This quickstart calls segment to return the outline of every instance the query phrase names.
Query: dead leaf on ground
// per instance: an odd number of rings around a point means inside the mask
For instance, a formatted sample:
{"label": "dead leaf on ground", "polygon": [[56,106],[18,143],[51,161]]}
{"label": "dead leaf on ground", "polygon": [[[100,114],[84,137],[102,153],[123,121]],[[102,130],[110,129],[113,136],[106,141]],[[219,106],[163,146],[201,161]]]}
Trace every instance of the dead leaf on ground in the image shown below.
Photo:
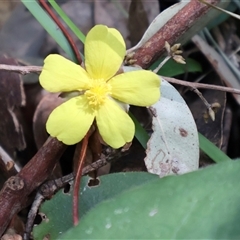
{"label": "dead leaf on ground", "polygon": [[175,88],[162,78],[161,89],[161,97],[159,101],[154,104],[149,108],[153,116],[152,120],[153,132],[147,144],[145,163],[148,170],[148,172],[159,175],[161,177],[174,174],[178,175],[197,170],[199,165],[199,148],[198,135],[196,125],[190,110],[188,106],[177,90]]}

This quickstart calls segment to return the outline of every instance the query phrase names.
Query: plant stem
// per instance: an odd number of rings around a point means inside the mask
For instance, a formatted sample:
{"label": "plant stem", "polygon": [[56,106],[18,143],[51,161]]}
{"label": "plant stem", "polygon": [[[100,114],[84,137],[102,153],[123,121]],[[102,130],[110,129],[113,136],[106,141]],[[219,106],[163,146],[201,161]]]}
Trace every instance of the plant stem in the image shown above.
{"label": "plant stem", "polygon": [[76,175],[74,183],[73,196],[73,221],[75,227],[78,224],[79,220],[79,212],[78,208],[79,200],[79,188],[82,174],[82,170],[84,165],[84,162],[86,154],[90,132],[88,132],[84,138],[82,142],[82,146],[80,154],[80,158],[79,163],[77,169]]}
{"label": "plant stem", "polygon": [[81,65],[82,61],[82,59],[79,51],[78,50],[76,45],[72,38],[67,30],[52,10],[45,1],[46,0],[39,0],[39,2],[41,5],[46,11],[54,21],[61,30],[69,42],[74,52],[79,64]]}

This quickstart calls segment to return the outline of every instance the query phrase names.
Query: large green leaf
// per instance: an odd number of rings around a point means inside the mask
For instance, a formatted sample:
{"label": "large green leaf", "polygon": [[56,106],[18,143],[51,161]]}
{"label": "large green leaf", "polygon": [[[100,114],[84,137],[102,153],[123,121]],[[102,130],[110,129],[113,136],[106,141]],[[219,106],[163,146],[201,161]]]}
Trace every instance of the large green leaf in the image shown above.
{"label": "large green leaf", "polygon": [[62,235],[60,239],[166,239],[240,239],[240,230],[239,226],[240,218],[240,193],[239,189],[240,175],[240,161],[230,161],[228,162],[223,162],[205,169],[179,176],[169,176],[161,179],[157,179],[133,189],[124,192],[115,198],[102,202],[88,213],[82,220],[78,226],[70,229],[66,234]]}
{"label": "large green leaf", "polygon": [[[143,184],[149,181],[159,178],[155,175],[149,174],[144,172],[138,173],[123,173],[111,174],[104,176],[100,177],[100,182],[99,186],[93,187],[88,187],[89,177],[84,177],[81,181],[81,185],[79,194],[80,200],[80,218],[85,214],[92,208],[97,204],[106,199],[112,198],[126,190]],[[65,232],[73,226],[72,211],[72,195],[68,194],[64,194],[61,190],[50,201],[46,201],[41,208],[40,212],[46,214],[46,219],[39,225],[34,228],[34,240],[43,239],[49,233],[52,239],[56,239],[60,234]]]}

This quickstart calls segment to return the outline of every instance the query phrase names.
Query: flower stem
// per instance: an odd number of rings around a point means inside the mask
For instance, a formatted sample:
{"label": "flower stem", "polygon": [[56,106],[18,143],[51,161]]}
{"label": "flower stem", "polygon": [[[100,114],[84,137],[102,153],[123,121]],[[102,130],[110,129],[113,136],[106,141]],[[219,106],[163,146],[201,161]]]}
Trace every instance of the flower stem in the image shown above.
{"label": "flower stem", "polygon": [[167,56],[158,66],[157,68],[152,71],[157,74],[158,72],[166,62],[170,59],[171,59],[171,56]]}
{"label": "flower stem", "polygon": [[60,21],[56,15],[48,5],[45,1],[46,0],[39,0],[39,2],[41,5],[54,21],[61,30],[69,42],[74,52],[79,64],[83,63],[82,62],[82,59],[77,47],[74,41],[70,35],[67,30],[64,26]]}
{"label": "flower stem", "polygon": [[88,132],[84,138],[82,144],[82,146],[80,154],[80,159],[78,165],[75,179],[74,183],[73,196],[73,222],[75,227],[78,224],[79,220],[79,213],[78,209],[79,203],[79,190],[80,182],[82,174],[82,170],[84,165],[85,155],[86,157],[86,152],[88,144],[89,136],[90,136],[90,132],[88,130]]}

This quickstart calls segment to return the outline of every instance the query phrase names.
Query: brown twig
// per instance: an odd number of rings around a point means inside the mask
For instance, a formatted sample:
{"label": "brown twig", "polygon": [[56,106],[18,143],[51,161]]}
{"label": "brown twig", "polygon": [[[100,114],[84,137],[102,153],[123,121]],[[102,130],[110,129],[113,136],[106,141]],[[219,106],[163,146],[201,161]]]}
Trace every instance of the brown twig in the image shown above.
{"label": "brown twig", "polygon": [[[174,78],[167,77],[163,76],[161,76],[162,78],[171,83],[180,85],[192,88],[209,89],[214,90],[227,92],[231,93],[240,94],[240,90],[233,88],[220,86],[208,84],[204,84],[195,82],[189,82],[181,80]],[[42,67],[40,66],[17,66],[0,64],[0,70],[12,71],[17,72],[21,74],[34,73],[39,73],[42,71]]]}
{"label": "brown twig", "polygon": [[0,236],[2,235],[8,225],[14,214],[15,214],[23,208],[24,208],[28,199],[29,194],[39,186],[43,182],[49,177],[54,167],[56,162],[60,157],[64,151],[66,147],[62,142],[60,142],[55,138],[49,138],[46,142],[33,158],[24,167],[17,175],[8,179],[4,185],[0,193],[0,204],[1,208],[0,215]]}
{"label": "brown twig", "polygon": [[[185,6],[176,14],[153,36],[145,43],[141,47],[134,51],[135,53],[133,57],[133,61],[144,69],[146,69],[151,66],[154,62],[156,60],[166,51],[164,47],[166,41],[171,45],[172,45],[179,41],[180,37],[192,27],[193,27],[196,21],[200,19],[204,22],[204,15],[212,8],[202,3],[197,0],[192,0]],[[221,1],[219,0],[208,0],[209,3],[216,5]]]}
{"label": "brown twig", "polygon": [[16,66],[12,65],[0,64],[0,70],[3,70],[15,72],[25,75],[25,74],[34,73],[40,73],[42,70],[42,66]]}
{"label": "brown twig", "polygon": [[201,92],[196,88],[192,88],[192,91],[195,92],[202,101],[206,107],[209,115],[213,122],[214,120],[215,122],[215,113],[212,108],[212,105],[208,103],[208,102],[203,96]]}
{"label": "brown twig", "polygon": [[81,152],[80,153],[80,157],[78,165],[75,179],[74,183],[73,194],[73,222],[75,227],[78,224],[79,220],[79,210],[78,206],[79,200],[79,196],[78,191],[79,193],[80,182],[82,174],[83,167],[87,149],[89,137],[90,135],[90,131],[88,131],[82,142]]}
{"label": "brown twig", "polygon": [[195,82],[189,82],[173,78],[167,77],[162,76],[162,78],[171,83],[180,85],[192,88],[205,89],[209,89],[214,90],[227,92],[231,93],[240,94],[240,90],[233,88],[220,86],[208,84],[204,84]]}

